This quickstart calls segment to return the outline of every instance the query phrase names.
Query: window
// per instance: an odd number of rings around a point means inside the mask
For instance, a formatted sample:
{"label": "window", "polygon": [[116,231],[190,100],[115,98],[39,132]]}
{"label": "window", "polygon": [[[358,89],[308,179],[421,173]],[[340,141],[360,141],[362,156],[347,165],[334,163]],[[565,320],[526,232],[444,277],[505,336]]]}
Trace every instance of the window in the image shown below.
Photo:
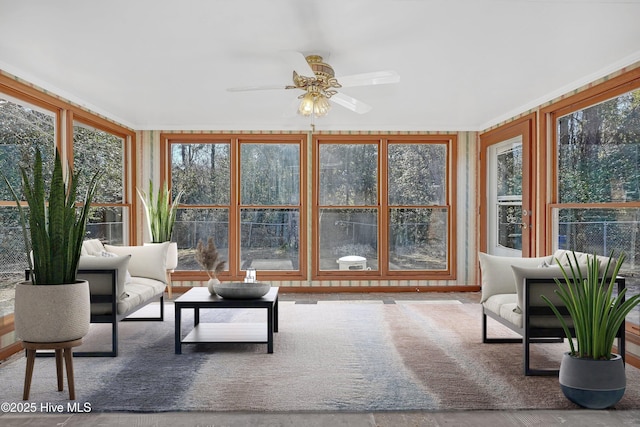
{"label": "window", "polygon": [[522,159],[522,137],[517,137],[490,148],[492,166],[490,180],[496,186],[491,188],[491,196],[490,201],[495,204],[489,208],[495,222],[495,229],[496,235],[491,237],[500,249],[506,251],[513,250],[521,252],[522,248],[522,233],[521,229],[522,215]]}
{"label": "window", "polygon": [[455,137],[403,137],[395,136],[391,139],[353,136],[324,136],[316,139],[317,158],[315,176],[317,184],[315,217],[317,223],[315,264],[317,276],[395,276],[418,275],[422,277],[451,277],[451,262],[453,231],[451,156],[455,146]]}
{"label": "window", "polygon": [[81,172],[78,193],[80,199],[85,193],[88,182],[98,170],[102,172],[97,191],[92,205],[91,214],[87,227],[88,237],[100,239],[111,244],[122,244],[128,241],[128,204],[126,204],[126,175],[125,171],[126,145],[125,138],[76,121],[73,128],[73,145],[74,169]]}
{"label": "window", "polygon": [[[7,178],[17,193],[21,195],[20,167],[31,168],[33,162],[35,150],[40,149],[45,164],[50,169],[42,171],[44,176],[50,176],[55,147],[56,125],[56,117],[54,113],[24,102],[12,99],[0,93],[0,170]],[[28,266],[25,252],[22,228],[15,202],[3,179],[0,183],[0,215],[2,219],[0,227],[0,318],[13,312],[13,300],[16,282],[24,279],[24,271]]]}
{"label": "window", "polygon": [[278,135],[260,136],[244,135],[230,136],[166,134],[160,137],[168,146],[172,190],[185,190],[173,235],[179,249],[178,276],[198,278],[204,274],[193,274],[201,269],[192,256],[199,241],[205,242],[212,236],[222,258],[227,261],[227,275],[240,279],[248,267],[255,268],[261,276],[301,276],[306,266],[299,261],[304,250],[301,244],[304,219],[302,190],[304,179],[304,137],[300,135]]}
{"label": "window", "polygon": [[288,271],[299,270],[300,214],[300,202],[301,196],[300,177],[301,148],[299,143],[240,142],[240,155],[240,269],[245,270],[250,267],[260,270],[283,270]]}
{"label": "window", "polygon": [[448,270],[448,257],[449,213],[447,183],[447,144],[439,143],[392,143],[388,147],[389,261],[388,266],[389,270]]}
{"label": "window", "polygon": [[[379,220],[378,185],[379,144],[366,141],[361,143],[340,142],[321,143],[318,148],[319,154],[318,221],[319,237],[319,262],[320,270],[354,269],[379,270],[378,243],[378,224]],[[349,264],[349,260],[342,257],[360,257],[352,260],[364,262],[360,264]]]}
{"label": "window", "polygon": [[640,206],[631,204],[640,201],[640,90],[635,90],[598,104],[570,113],[559,118],[556,125],[558,185],[557,190],[558,204],[553,207],[556,220],[556,247],[606,255],[613,249],[617,253],[623,251],[627,254],[626,271],[640,271],[640,252],[635,249],[639,245]]}
{"label": "window", "polygon": [[171,186],[173,191],[184,191],[172,238],[178,243],[179,255],[178,270],[196,271],[200,269],[193,256],[196,247],[199,241],[205,243],[212,236],[221,258],[229,261],[229,239],[230,233],[229,224],[231,196],[231,141],[212,141],[190,143],[185,141],[171,141],[170,146]]}
{"label": "window", "polygon": [[[43,155],[45,181],[50,178],[56,146],[61,151],[65,168],[70,165],[75,169],[83,169],[85,178],[98,168],[104,168],[106,172],[96,196],[88,229],[91,236],[99,237],[114,243],[135,239],[134,227],[129,227],[130,222],[131,190],[128,178],[136,172],[126,169],[136,162],[129,159],[135,152],[135,133],[129,130],[74,106],[58,98],[37,90],[0,74],[0,168],[17,192],[21,191],[20,166],[31,169],[37,147]],[[13,332],[13,319],[15,284],[24,278],[24,271],[28,266],[24,245],[24,236],[15,203],[7,187],[0,180],[0,359],[18,350]],[[80,183],[79,196],[82,200],[86,181]]]}
{"label": "window", "polygon": [[[637,294],[639,289],[636,277],[640,271],[640,181],[640,88],[615,95],[599,103],[568,111],[560,110],[555,126],[557,186],[555,196],[558,203],[552,204],[553,248],[568,249],[607,256],[613,251],[615,257],[624,252],[626,259],[621,271],[627,278],[628,295]],[[636,334],[638,329],[640,309],[634,309],[627,318]]]}

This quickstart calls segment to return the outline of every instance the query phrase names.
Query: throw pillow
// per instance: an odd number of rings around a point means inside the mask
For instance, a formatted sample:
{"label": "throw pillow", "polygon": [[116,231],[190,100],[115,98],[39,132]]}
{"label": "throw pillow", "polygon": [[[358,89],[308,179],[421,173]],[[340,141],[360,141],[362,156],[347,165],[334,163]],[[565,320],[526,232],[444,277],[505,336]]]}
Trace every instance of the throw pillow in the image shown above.
{"label": "throw pillow", "polygon": [[104,251],[104,247],[102,242],[98,239],[88,239],[83,241],[81,251],[81,255],[99,256],[102,251]]}
{"label": "throw pillow", "polygon": [[[78,270],[94,270],[117,269],[116,289],[118,300],[126,297],[125,287],[127,274],[127,268],[131,257],[128,255],[124,256],[109,257],[95,256],[81,256],[79,260]],[[109,284],[109,289],[103,289],[101,292],[111,293]]]}
{"label": "throw pillow", "polygon": [[[100,254],[100,256],[108,258],[114,258],[118,257],[118,255],[114,253],[103,250]],[[127,269],[125,277],[125,283],[130,283],[131,281],[131,275],[129,271]]]}
{"label": "throw pillow", "polygon": [[[512,267],[513,276],[516,284],[517,300],[517,305],[513,311],[517,313],[522,313],[522,308],[524,305],[524,283],[526,278],[535,279],[552,279],[557,278],[564,280],[561,268],[559,265],[555,264],[544,268],[536,268],[513,266]],[[551,291],[549,295],[544,295],[548,297],[553,303],[556,298],[553,296],[556,294]],[[580,268],[583,274],[586,274],[586,264],[581,264]],[[534,301],[535,305],[539,305],[541,301]]]}
{"label": "throw pillow", "polygon": [[516,293],[516,288],[511,267],[513,265],[536,268],[544,261],[550,262],[551,257],[520,258],[491,255],[480,252],[479,257],[481,273],[481,287],[482,294],[481,299],[481,303],[486,301],[490,296],[498,294],[512,294]]}
{"label": "throw pillow", "polygon": [[[554,254],[554,264],[557,258],[563,266],[569,266],[569,259],[573,265],[575,263],[573,252],[569,250],[557,250]],[[605,256],[596,255],[596,259],[599,264],[599,271],[600,275],[604,275],[610,258]],[[576,250],[575,254],[579,265],[587,265],[587,259],[591,260],[594,255],[593,253],[577,252]],[[612,271],[615,266],[616,259],[612,259],[607,276],[607,277],[611,277],[613,271]]]}
{"label": "throw pillow", "polygon": [[121,246],[105,245],[106,250],[121,256],[126,255],[131,255],[131,259],[129,265],[129,271],[133,277],[144,277],[156,280],[166,284],[166,261],[169,242],[165,242],[156,245],[140,246]]}

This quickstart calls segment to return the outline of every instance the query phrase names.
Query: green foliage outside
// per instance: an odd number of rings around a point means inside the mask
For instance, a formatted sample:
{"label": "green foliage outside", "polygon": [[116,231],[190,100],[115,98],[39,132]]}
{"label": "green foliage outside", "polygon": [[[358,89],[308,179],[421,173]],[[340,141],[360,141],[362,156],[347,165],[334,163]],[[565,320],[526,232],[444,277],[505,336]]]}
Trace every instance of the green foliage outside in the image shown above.
{"label": "green foliage outside", "polygon": [[578,208],[574,207],[559,210],[559,233],[562,247],[584,252],[596,252],[603,256],[611,250],[624,251],[628,254],[627,267],[636,269],[640,264],[640,251],[635,250],[640,234],[640,209],[607,207],[608,203],[635,202],[640,201],[640,90],[635,90],[599,104],[575,112],[559,119],[557,129],[559,202],[569,204],[602,204],[601,207]]}

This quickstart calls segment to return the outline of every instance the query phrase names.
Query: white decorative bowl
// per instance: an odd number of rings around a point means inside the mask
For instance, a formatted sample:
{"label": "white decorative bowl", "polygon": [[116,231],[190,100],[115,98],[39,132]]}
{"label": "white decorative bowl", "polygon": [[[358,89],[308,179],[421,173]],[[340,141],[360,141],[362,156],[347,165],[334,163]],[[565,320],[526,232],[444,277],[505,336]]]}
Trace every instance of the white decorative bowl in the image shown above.
{"label": "white decorative bowl", "polygon": [[223,282],[213,286],[215,293],[224,298],[229,299],[257,299],[262,297],[270,291],[270,284],[264,283],[227,282]]}

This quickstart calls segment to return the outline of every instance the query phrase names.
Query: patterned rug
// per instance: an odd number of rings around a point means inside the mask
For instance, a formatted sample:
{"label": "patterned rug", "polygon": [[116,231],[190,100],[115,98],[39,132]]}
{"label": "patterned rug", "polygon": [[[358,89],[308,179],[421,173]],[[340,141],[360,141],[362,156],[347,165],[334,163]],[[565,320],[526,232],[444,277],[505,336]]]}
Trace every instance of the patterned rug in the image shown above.
{"label": "patterned rug", "polygon": [[[165,322],[133,322],[120,324],[120,355],[115,358],[74,358],[77,402],[90,404],[93,411],[330,411],[560,409],[578,408],[562,395],[556,377],[525,377],[522,373],[522,346],[518,344],[482,344],[480,305],[446,301],[400,302],[394,304],[322,301],[317,304],[280,303],[279,331],[275,336],[274,353],[268,355],[265,344],[228,344],[184,345],[182,355],[174,354],[173,305],[167,304]],[[66,403],[69,391],[57,392],[53,358],[37,358],[31,392],[31,402]],[[0,402],[21,402],[26,358],[16,355],[0,365]],[[210,310],[201,314],[201,321],[242,322],[267,318],[264,310]],[[532,367],[557,367],[562,354],[569,346],[565,343],[532,346]],[[627,392],[615,409],[640,409],[640,370],[627,366]],[[95,324],[85,340],[84,349],[104,349],[110,328]],[[509,335],[509,330],[491,322],[490,335]],[[193,322],[185,310],[184,331]]]}

